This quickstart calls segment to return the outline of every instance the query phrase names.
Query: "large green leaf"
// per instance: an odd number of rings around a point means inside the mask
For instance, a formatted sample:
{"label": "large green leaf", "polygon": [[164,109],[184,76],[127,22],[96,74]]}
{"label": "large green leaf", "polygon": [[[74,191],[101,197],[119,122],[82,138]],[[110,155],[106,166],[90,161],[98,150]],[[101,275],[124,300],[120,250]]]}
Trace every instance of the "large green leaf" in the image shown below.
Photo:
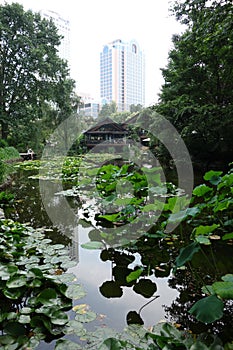
{"label": "large green leaf", "polygon": [[211,170],[207,172],[206,172],[204,176],[204,179],[210,182],[211,184],[216,185],[220,183],[221,181],[221,177],[220,175],[224,172],[220,171],[215,171]]}
{"label": "large green leaf", "polygon": [[202,184],[194,188],[193,193],[195,195],[198,197],[202,197],[203,196],[207,193],[212,192],[213,190],[212,188],[204,184]]}
{"label": "large green leaf", "polygon": [[44,305],[49,305],[47,306],[53,305],[57,303],[57,294],[55,290],[51,288],[47,288],[40,293],[37,298],[37,301],[43,304]]}
{"label": "large green leaf", "polygon": [[189,313],[196,317],[197,319],[198,320],[204,323],[211,323],[219,319],[223,316],[223,311],[224,305],[222,301],[215,295],[210,295],[196,302],[189,311]]}
{"label": "large green leaf", "polygon": [[201,235],[207,235],[211,233],[217,228],[221,225],[218,224],[214,224],[210,225],[200,225],[193,230],[193,233],[196,235],[194,236]]}
{"label": "large green leaf", "polygon": [[12,277],[7,281],[7,283],[6,284],[8,288],[18,288],[26,285],[27,283],[27,278],[23,275],[16,275]]}
{"label": "large green leaf", "polygon": [[233,282],[231,281],[224,281],[222,282],[216,282],[212,284],[212,287],[215,293],[221,297],[221,298],[226,299],[233,299]]}
{"label": "large green leaf", "polygon": [[68,315],[64,312],[60,310],[57,310],[55,311],[50,315],[51,321],[53,324],[60,325],[65,325],[68,321]]}
{"label": "large green leaf", "polygon": [[19,299],[22,295],[23,294],[21,290],[16,288],[11,288],[13,289],[4,289],[3,292],[6,297],[10,299],[16,300]]}
{"label": "large green leaf", "polygon": [[177,257],[175,261],[175,265],[176,267],[180,267],[184,265],[185,265],[185,263],[191,260],[194,254],[198,252],[200,250],[200,246],[198,242],[194,242],[185,247],[180,249],[180,253]]}

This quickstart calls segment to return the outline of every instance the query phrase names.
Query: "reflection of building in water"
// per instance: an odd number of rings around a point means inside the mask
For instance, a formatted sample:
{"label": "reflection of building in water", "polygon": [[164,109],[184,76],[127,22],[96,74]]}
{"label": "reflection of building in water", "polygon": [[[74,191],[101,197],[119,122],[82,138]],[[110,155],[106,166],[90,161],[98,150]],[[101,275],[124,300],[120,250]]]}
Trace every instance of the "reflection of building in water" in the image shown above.
{"label": "reflection of building in water", "polygon": [[69,250],[70,258],[78,263],[79,261],[79,237],[78,224],[75,228],[73,233],[73,237],[71,238],[72,242],[70,246],[69,245]]}

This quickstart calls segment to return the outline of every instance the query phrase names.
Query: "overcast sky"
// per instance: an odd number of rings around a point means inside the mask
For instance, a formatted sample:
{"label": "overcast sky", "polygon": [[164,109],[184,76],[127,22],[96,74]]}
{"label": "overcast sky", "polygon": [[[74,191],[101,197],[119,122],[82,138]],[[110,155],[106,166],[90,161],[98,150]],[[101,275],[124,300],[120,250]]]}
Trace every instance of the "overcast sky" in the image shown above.
{"label": "overcast sky", "polygon": [[[171,39],[173,34],[181,32],[182,28],[168,12],[170,0],[75,0],[19,0],[13,2],[18,2],[22,4],[26,10],[30,8],[37,11],[44,9],[55,11],[65,18],[70,20],[71,26],[71,74],[77,85],[77,92],[84,92],[91,93],[94,97],[98,97],[99,91],[99,56],[104,45],[116,39],[121,39],[124,41],[135,39],[138,43],[141,49],[145,52],[146,68],[146,105],[150,105],[157,101],[159,91],[163,81],[160,69],[166,66],[168,54],[172,44]],[[4,4],[4,0],[0,0],[0,4]],[[5,2],[12,2],[11,0]]]}

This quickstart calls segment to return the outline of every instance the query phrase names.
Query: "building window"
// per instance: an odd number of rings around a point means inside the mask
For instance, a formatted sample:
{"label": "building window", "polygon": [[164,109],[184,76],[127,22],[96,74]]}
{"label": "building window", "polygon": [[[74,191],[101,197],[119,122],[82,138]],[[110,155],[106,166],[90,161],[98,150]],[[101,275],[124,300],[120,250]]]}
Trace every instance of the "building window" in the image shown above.
{"label": "building window", "polygon": [[136,54],[137,52],[137,47],[134,43],[132,46],[132,52]]}

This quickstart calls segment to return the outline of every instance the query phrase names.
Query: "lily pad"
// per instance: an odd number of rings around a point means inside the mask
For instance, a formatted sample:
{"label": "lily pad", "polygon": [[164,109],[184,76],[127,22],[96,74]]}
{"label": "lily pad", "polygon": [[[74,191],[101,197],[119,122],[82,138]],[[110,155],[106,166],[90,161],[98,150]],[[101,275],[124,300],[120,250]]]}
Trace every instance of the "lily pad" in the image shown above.
{"label": "lily pad", "polygon": [[73,285],[69,285],[65,293],[66,297],[70,298],[71,299],[76,299],[76,300],[81,298],[85,296],[86,294],[82,286],[78,284],[71,284]]}
{"label": "lily pad", "polygon": [[82,248],[87,249],[102,249],[104,248],[104,244],[102,242],[96,241],[92,241],[82,244],[81,245]]}

